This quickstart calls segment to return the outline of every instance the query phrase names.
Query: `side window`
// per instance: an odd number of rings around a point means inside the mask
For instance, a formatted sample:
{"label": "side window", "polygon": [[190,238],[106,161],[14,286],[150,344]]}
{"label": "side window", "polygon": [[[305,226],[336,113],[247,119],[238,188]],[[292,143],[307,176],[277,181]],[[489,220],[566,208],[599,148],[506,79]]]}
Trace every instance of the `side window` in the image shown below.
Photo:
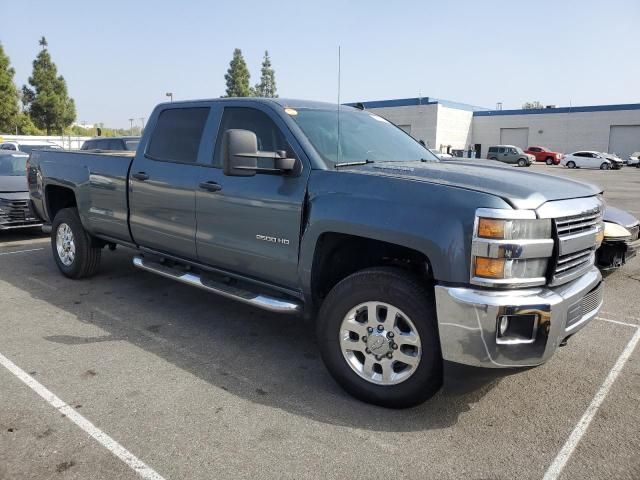
{"label": "side window", "polygon": [[90,150],[95,148],[95,141],[91,140],[87,141],[85,141],[85,142],[81,148],[83,150]]}
{"label": "side window", "polygon": [[147,156],[155,160],[184,163],[196,163],[200,142],[209,111],[209,107],[197,107],[193,108],[178,108],[168,109],[161,112],[150,140],[149,146],[146,152]]}
{"label": "side window", "polygon": [[581,157],[588,157],[588,154],[581,152],[577,152],[579,153],[575,153],[574,156]]}
{"label": "side window", "polygon": [[505,149],[504,147],[500,147],[498,150],[498,153],[505,153]]}
{"label": "side window", "polygon": [[541,150],[539,148],[535,147],[531,147],[529,150],[533,152],[540,152]]}
{"label": "side window", "polygon": [[[252,131],[257,135],[258,149],[262,151],[274,151],[283,150],[287,151],[289,155],[293,154],[286,141],[281,131],[269,116],[261,111],[256,109],[243,107],[226,107],[224,111],[220,125],[214,156],[214,160],[213,164],[218,167],[222,166],[222,137],[225,131],[231,129],[242,129]],[[265,159],[258,159],[258,167],[273,168],[273,160]]]}
{"label": "side window", "polygon": [[495,153],[497,152],[497,148],[495,147],[490,147],[488,151],[490,153]]}
{"label": "side window", "polygon": [[110,140],[106,148],[105,147],[106,150],[115,151],[123,150],[122,141],[123,140],[117,139],[114,139]]}

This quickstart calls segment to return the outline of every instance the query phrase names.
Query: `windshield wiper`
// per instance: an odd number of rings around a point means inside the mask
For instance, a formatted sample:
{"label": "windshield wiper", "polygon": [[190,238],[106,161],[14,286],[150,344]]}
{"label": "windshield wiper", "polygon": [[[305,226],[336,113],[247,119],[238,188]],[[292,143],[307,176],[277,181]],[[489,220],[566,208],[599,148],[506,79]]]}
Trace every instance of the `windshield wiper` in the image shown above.
{"label": "windshield wiper", "polygon": [[334,164],[335,168],[336,168],[348,166],[352,166],[363,165],[374,163],[374,161],[372,160],[366,159],[362,161],[359,161],[338,163]]}

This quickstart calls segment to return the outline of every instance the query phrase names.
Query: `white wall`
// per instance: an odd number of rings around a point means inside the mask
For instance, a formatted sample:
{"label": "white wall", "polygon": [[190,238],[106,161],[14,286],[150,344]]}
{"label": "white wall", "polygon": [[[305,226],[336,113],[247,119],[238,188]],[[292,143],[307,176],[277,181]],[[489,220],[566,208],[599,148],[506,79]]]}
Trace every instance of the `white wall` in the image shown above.
{"label": "white wall", "polygon": [[11,135],[0,135],[0,142],[17,141],[33,141],[52,142],[66,149],[79,149],[84,141],[93,137],[79,136],[45,136]]}
{"label": "white wall", "polygon": [[488,146],[500,144],[500,128],[529,128],[529,135],[528,144],[544,146],[552,150],[568,153],[578,150],[587,150],[608,151],[610,130],[611,125],[640,125],[640,110],[619,110],[611,111],[533,114],[521,115],[511,115],[477,116],[473,117],[472,135],[473,143],[478,143],[482,145],[482,157],[486,156]]}
{"label": "white wall", "polygon": [[430,148],[437,148],[437,132],[438,104],[428,104],[426,105],[420,105],[396,107],[371,108],[367,110],[372,112],[385,118],[397,125],[411,126],[411,134],[415,139],[424,141]]}
{"label": "white wall", "polygon": [[433,148],[446,152],[449,145],[453,149],[466,149],[472,142],[472,130],[473,112],[459,109],[451,108],[438,104],[437,125],[436,142]]}

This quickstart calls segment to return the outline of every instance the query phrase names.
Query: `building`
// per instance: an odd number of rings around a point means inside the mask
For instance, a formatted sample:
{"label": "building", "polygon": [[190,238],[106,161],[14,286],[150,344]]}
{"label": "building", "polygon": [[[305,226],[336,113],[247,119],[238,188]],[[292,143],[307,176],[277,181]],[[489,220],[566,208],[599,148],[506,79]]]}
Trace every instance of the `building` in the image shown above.
{"label": "building", "polygon": [[640,104],[632,104],[568,107],[551,107],[539,109],[496,110],[427,97],[401,99],[361,102],[365,108],[390,120],[418,140],[423,140],[429,147],[445,152],[474,150],[477,157],[485,157],[489,146],[500,144],[515,145],[525,149],[529,146],[544,146],[555,151],[568,152],[579,150],[593,150],[614,153],[625,159],[632,153],[640,150]]}

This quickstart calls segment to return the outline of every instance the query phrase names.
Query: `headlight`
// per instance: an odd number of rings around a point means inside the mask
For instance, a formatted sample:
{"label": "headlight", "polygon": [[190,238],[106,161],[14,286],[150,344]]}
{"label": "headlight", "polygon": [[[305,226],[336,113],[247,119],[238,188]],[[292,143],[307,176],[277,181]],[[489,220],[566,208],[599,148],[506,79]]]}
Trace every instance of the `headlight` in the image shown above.
{"label": "headlight", "polygon": [[484,218],[480,217],[478,221],[478,229],[477,233],[478,237],[485,238],[510,240],[527,239],[542,239],[551,238],[551,219],[518,219],[512,220],[489,218]]}
{"label": "headlight", "polygon": [[471,283],[484,286],[515,287],[542,285],[546,283],[546,273],[549,259],[553,252],[552,226],[551,219],[537,219],[534,211],[490,209],[478,209],[476,218],[472,249],[471,276]]}
{"label": "headlight", "polygon": [[604,237],[612,239],[624,239],[631,236],[631,232],[627,229],[621,225],[609,222],[604,222]]}

